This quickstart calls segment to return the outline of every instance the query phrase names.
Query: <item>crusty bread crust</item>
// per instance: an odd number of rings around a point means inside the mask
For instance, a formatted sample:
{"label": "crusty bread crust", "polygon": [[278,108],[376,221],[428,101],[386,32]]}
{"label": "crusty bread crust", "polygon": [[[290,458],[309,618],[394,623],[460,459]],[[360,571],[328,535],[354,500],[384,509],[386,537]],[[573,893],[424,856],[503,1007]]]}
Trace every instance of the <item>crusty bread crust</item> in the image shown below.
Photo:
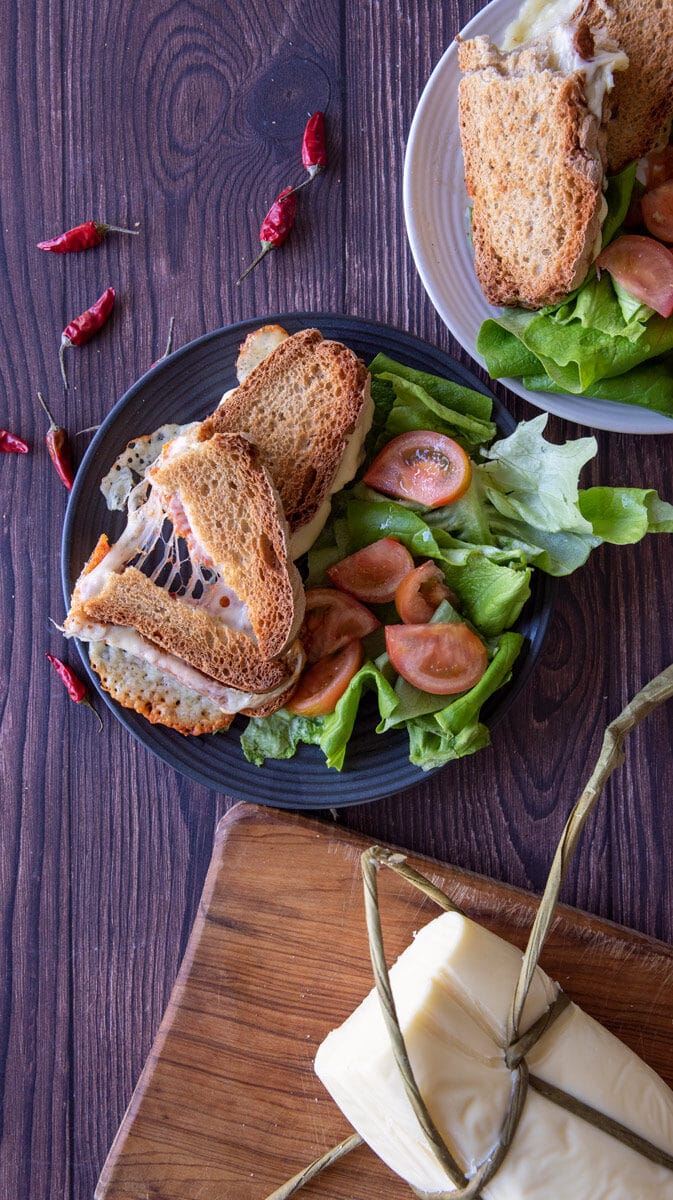
{"label": "crusty bread crust", "polygon": [[231,396],[202,424],[200,437],[205,440],[220,432],[238,432],[248,435],[259,448],[262,460],[278,488],[290,531],[294,531],[312,518],[326,497],[341,462],[349,435],[353,432],[366,399],[367,372],[365,366],[348,348],[337,342],[324,339],[318,330],[303,330],[285,340],[249,374]]}
{"label": "crusty bread crust", "polygon": [[593,258],[601,226],[604,141],[599,122],[586,107],[581,73],[567,76],[540,65],[533,49],[502,54],[485,37],[462,43],[459,50],[460,68],[468,72],[459,84],[459,116],[467,192],[473,204],[472,227],[476,274],[489,304],[537,309],[559,301],[583,280]]}
{"label": "crusty bread crust", "polygon": [[295,638],[303,619],[304,593],[300,576],[290,556],[288,530],[280,498],[269,473],[263,466],[257,449],[248,438],[236,433],[219,433],[157,466],[153,472],[153,479],[166,498],[177,497],[186,515],[193,536],[212,559],[225,582],[246,605],[254,634],[263,658],[273,658],[282,653]]}
{"label": "crusty bread crust", "polygon": [[250,638],[243,633],[229,628],[202,609],[170,595],[135,568],[129,567],[120,574],[110,574],[98,595],[86,601],[71,613],[76,620],[131,627],[151,642],[221,683],[239,690],[259,694],[281,687],[293,670],[283,658],[265,659]]}
{"label": "crusty bread crust", "polygon": [[618,173],[630,162],[643,156],[656,146],[664,127],[673,115],[673,0],[618,0],[609,0],[609,5],[601,0],[589,0],[579,5],[572,19],[577,20],[581,17],[596,27],[600,25],[628,56],[629,68],[614,75],[614,87],[608,97],[611,117],[607,125],[607,160],[609,173]]}

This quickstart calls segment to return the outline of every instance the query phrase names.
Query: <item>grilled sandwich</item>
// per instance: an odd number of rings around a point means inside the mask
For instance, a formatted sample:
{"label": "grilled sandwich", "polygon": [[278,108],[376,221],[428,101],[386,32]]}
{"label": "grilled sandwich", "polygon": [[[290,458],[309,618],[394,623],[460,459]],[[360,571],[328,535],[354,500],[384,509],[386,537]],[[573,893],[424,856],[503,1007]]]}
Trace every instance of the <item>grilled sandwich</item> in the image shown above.
{"label": "grilled sandwich", "polygon": [[[372,414],[366,369],[351,352],[311,331],[311,338],[266,328],[245,343],[238,360],[247,402],[241,404],[236,389],[208,419],[185,426],[170,425],[130,443],[102,483],[109,508],[128,508],[127,527],[113,546],[103,534],[76,583],[64,632],[89,643],[91,664],[106,690],[122,704],[180,732],[198,734],[227,728],[236,713],[265,716],[277,710],[292,694],[305,659],[297,638],[304,612],[304,591],[292,554],[290,530],[284,504],[292,501],[295,528],[305,544],[333,490],[355,474]],[[276,448],[266,405],[269,399],[268,359],[275,384],[274,418],[284,426]],[[234,401],[243,430],[230,429],[220,415]],[[316,376],[322,377],[323,408],[318,407]],[[271,362],[287,344],[283,369]],[[257,427],[248,410],[259,413]]]}

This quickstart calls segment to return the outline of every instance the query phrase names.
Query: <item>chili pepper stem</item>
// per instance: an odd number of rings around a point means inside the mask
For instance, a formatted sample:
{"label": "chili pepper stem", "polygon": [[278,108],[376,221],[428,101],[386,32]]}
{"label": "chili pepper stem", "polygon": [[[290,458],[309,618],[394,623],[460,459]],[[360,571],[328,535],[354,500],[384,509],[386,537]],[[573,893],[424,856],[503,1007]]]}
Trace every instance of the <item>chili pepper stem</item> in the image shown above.
{"label": "chili pepper stem", "polygon": [[309,173],[308,178],[301,183],[293,187],[287,195],[295,194],[310,184],[318,175],[322,173],[324,169],[320,166],[315,166],[307,169]]}
{"label": "chili pepper stem", "polygon": [[175,316],[173,315],[170,319],[166,347],[163,356],[164,358],[169,356],[172,350],[174,337]]}
{"label": "chili pepper stem", "polygon": [[236,282],[237,287],[241,282],[266,255],[273,247],[273,243],[269,242],[262,242],[262,250],[243,272]]}
{"label": "chili pepper stem", "polygon": [[105,232],[117,232],[137,236],[139,235],[140,231],[139,229],[130,229],[122,227],[118,227],[113,225],[105,224]]}
{"label": "chili pepper stem", "polygon": [[94,707],[90,700],[85,697],[79,703],[86,707],[93,713],[97,720],[99,724],[98,733],[102,732],[103,728],[103,723],[102,719],[99,714]]}
{"label": "chili pepper stem", "polygon": [[50,429],[55,431],[58,427],[47,405],[41,392],[38,389],[37,394],[38,399],[46,414],[50,423]]}
{"label": "chili pepper stem", "polygon": [[67,348],[71,345],[69,339],[62,338],[59,351],[59,363],[62,377],[65,389],[67,391],[69,387],[65,368],[64,353]]}

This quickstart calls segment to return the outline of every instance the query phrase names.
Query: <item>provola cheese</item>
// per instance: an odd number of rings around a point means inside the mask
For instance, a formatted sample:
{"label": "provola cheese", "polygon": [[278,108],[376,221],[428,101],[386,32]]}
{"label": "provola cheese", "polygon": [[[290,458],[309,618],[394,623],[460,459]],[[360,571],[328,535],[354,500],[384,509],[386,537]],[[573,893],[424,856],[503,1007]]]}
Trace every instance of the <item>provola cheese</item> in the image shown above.
{"label": "provola cheese", "polygon": [[[479,925],[455,913],[445,913],[424,928],[391,969],[390,976],[400,1024],[419,1088],[435,1124],[469,1177],[497,1139],[510,1093],[511,1077],[503,1058],[508,1013],[521,964],[521,952]],[[481,1195],[494,1200],[673,1200],[673,1172],[658,1166],[529,1089],[522,1118],[505,1162]],[[451,1191],[454,1186],[436,1160],[415,1118],[395,1064],[376,992],[372,991],[356,1011],[320,1045],[315,1062],[316,1073],[354,1128],[390,1168],[421,1192]],[[671,1154],[673,1150],[673,1091],[627,1047],[574,1004],[569,1004],[526,1057],[532,1074],[565,1090]],[[520,1029],[522,1033],[553,1003],[558,987],[538,968],[528,997]]]}

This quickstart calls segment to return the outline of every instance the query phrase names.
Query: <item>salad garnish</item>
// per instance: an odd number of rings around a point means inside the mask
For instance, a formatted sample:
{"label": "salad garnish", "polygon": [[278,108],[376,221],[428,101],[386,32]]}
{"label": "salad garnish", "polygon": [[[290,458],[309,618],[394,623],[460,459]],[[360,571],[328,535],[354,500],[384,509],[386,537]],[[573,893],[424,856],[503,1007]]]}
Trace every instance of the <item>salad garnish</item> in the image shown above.
{"label": "salad garnish", "polygon": [[[547,413],[520,423],[511,434],[497,437],[490,397],[443,378],[415,370],[379,354],[370,365],[375,416],[360,477],[333,498],[331,518],[308,556],[307,612],[303,634],[309,666],[290,707],[265,718],[250,719],[240,743],[249,761],[292,757],[301,743],[319,745],[329,766],[342,770],[363,694],[372,693],[378,710],[377,733],[403,728],[408,735],[410,761],[426,771],[489,745],[489,731],[479,717],[484,703],[509,680],[524,639],[515,626],[530,595],[533,570],[561,577],[579,568],[602,542],[620,545],[637,542],[648,532],[673,532],[673,507],[650,489],[623,487],[579,488],[580,471],[597,452],[596,439],[587,436],[558,446],[544,439]],[[409,435],[426,448],[433,433],[440,448],[451,438],[469,461],[469,484],[455,499],[431,507],[432,500],[395,499],[371,486],[371,466],[394,440]],[[429,475],[434,475],[442,455],[425,454]],[[413,460],[420,471],[423,456]]]}

